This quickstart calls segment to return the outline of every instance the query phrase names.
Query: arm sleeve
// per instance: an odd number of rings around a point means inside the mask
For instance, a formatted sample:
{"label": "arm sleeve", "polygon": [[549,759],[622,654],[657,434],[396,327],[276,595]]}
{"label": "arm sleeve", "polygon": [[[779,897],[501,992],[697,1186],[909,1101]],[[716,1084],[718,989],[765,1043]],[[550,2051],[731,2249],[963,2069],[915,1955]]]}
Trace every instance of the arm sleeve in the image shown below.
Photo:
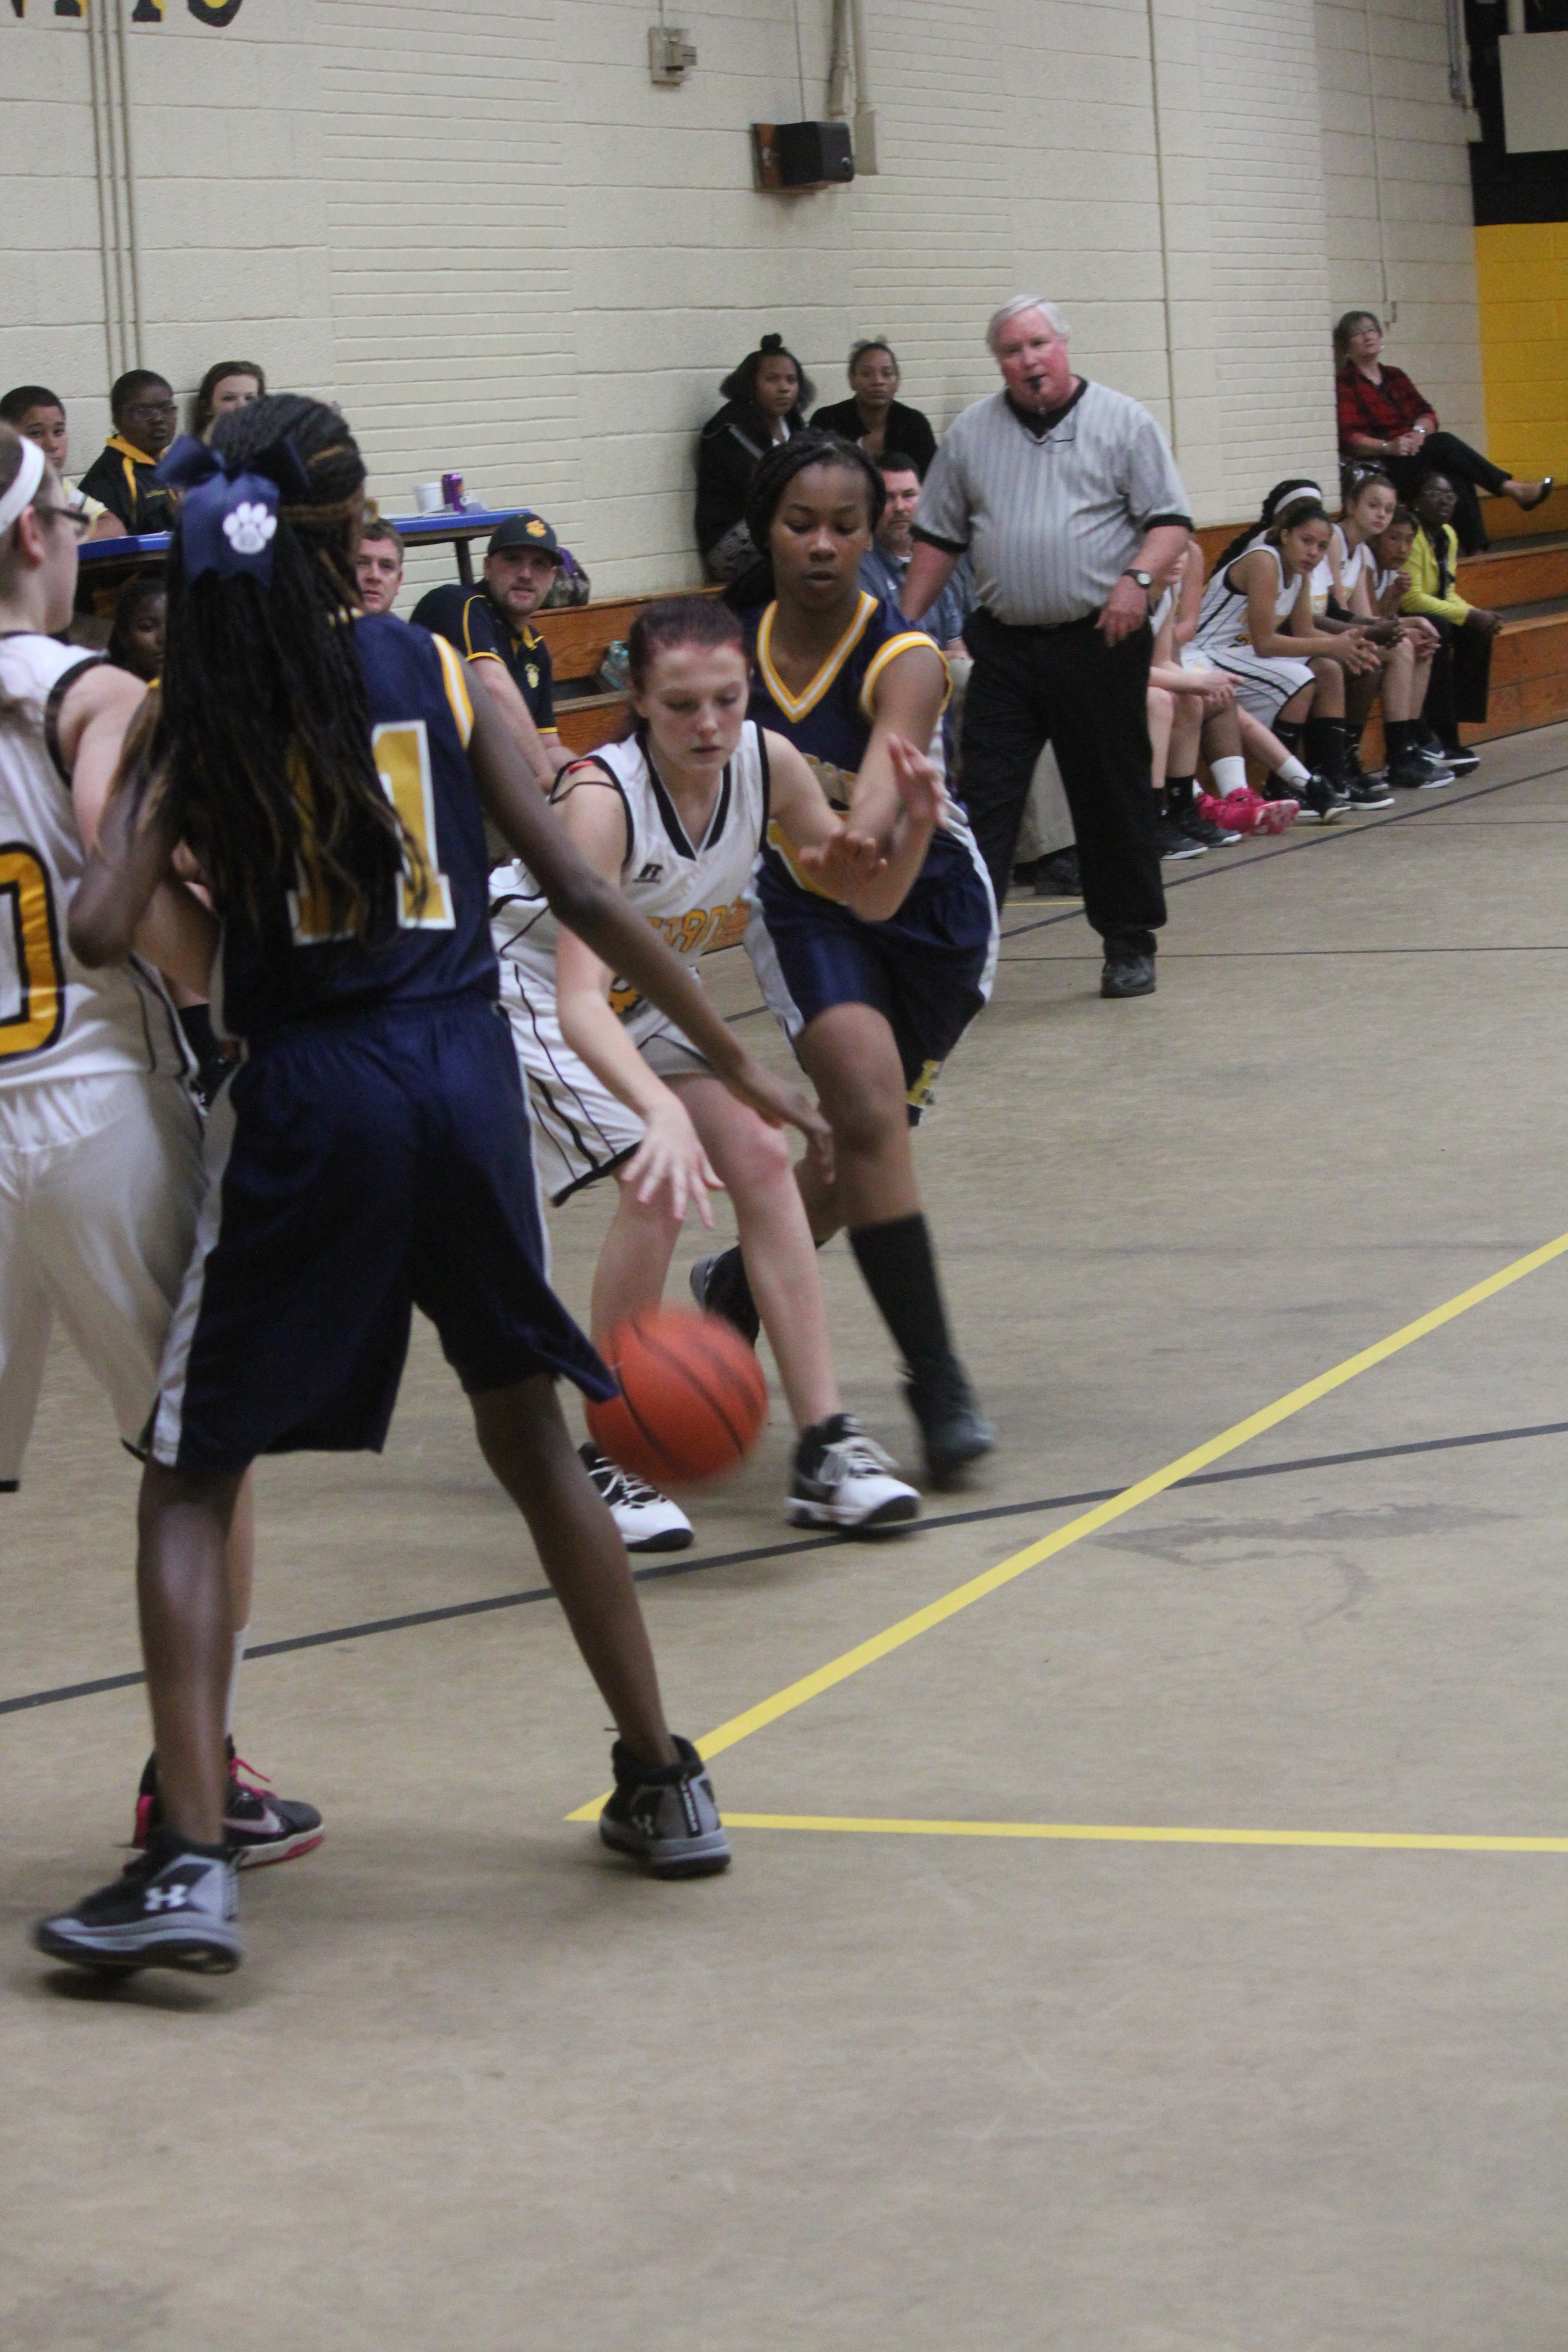
{"label": "arm sleeve", "polygon": [[1130,513],[1142,532],[1161,522],[1191,522],[1189,502],[1166,439],[1155,418],[1142,411],[1131,440],[1125,475],[1125,491]]}
{"label": "arm sleeve", "polygon": [[477,593],[468,596],[462,608],[459,625],[452,638],[458,650],[468,658],[491,657],[505,662],[489,605],[483,597]]}
{"label": "arm sleeve", "polygon": [[949,552],[962,552],[969,547],[971,532],[970,500],[950,443],[937,451],[924,482],[915,523],[916,534]]}

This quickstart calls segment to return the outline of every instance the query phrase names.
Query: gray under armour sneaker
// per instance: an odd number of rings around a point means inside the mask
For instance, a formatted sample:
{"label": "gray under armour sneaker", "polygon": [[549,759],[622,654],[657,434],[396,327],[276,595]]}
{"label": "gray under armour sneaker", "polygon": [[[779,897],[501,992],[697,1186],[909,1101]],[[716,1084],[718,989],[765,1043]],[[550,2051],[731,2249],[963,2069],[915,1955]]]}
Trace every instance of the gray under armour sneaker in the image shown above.
{"label": "gray under armour sneaker", "polygon": [[644,1766],[620,1740],[612,1751],[616,1787],[600,1817],[600,1835],[605,1845],[644,1860],[656,1877],[685,1877],[714,1874],[728,1867],[731,1851],[719,1814],[709,1775],[694,1745],[675,1734],[678,1762],[659,1769]]}
{"label": "gray under armour sneaker", "polygon": [[117,1880],[83,1898],[72,1910],[40,1922],[34,1930],[34,1944],[47,1956],[101,1972],[124,1975],[152,1966],[210,1974],[229,1973],[240,1965],[236,1869],[229,1853],[191,1848],[165,1826],[154,1830],[145,1852],[136,1856]]}

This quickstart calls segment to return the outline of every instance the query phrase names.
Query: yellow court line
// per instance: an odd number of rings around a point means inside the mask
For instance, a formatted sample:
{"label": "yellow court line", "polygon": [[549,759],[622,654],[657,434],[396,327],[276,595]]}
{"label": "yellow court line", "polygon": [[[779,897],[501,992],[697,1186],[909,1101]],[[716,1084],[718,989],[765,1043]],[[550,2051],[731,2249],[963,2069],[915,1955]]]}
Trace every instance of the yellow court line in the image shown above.
{"label": "yellow court line", "polygon": [[[698,1744],[706,1760],[731,1748],[1152,1498],[1296,1414],[1326,1395],[1568,1252],[1567,1233],[1508,1265],[1376,1343],[1325,1371],[1073,1519],[708,1733]],[[571,1822],[594,1820],[605,1800],[602,1795],[566,1816]]]}
{"label": "yellow court line", "polygon": [[725,1809],[726,1828],[826,1832],[1025,1840],[1373,1849],[1568,1853],[1568,1838],[1438,1833],[1268,1830],[1176,1826],[1128,1826],[732,1812]]}

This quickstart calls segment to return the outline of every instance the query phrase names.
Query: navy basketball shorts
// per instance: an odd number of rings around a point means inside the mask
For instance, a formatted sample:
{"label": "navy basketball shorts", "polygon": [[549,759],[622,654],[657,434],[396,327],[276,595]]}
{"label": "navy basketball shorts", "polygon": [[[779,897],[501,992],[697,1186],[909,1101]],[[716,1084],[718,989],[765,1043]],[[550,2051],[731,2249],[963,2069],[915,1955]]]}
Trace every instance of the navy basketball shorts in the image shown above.
{"label": "navy basketball shorts", "polygon": [[395,1004],[301,1023],[259,1043],[223,1091],[208,1123],[206,1190],[195,1250],[163,1353],[148,1450],[158,1464],[194,1475],[231,1475],[261,1453],[381,1449],[394,1411],[416,1305],[435,1323],[447,1358],[470,1394],[562,1373],[596,1399],[615,1393],[615,1381],[551,1290],[523,1094],[507,1023],[493,1002],[472,993],[428,1003]]}
{"label": "navy basketball shorts", "polygon": [[764,856],[753,886],[757,908],[746,933],[746,946],[767,1003],[794,1045],[816,1017],[841,1003],[864,1003],[883,1014],[891,1027],[902,1066],[912,1125],[930,1104],[942,1066],[969,1024],[991,996],[997,953],[997,913],[988,877],[967,841],[943,837],[895,917],[881,922],[865,922],[837,902],[798,887]]}

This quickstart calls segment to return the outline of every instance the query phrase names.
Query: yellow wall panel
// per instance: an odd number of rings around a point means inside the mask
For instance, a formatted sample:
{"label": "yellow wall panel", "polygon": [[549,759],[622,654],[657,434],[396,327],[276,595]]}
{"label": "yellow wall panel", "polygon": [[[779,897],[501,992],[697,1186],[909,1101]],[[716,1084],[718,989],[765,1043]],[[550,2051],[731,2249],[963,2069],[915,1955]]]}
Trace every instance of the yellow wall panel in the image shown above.
{"label": "yellow wall panel", "polygon": [[1488,421],[1489,454],[1521,476],[1568,471],[1568,223],[1491,225],[1475,229],[1482,364]]}

